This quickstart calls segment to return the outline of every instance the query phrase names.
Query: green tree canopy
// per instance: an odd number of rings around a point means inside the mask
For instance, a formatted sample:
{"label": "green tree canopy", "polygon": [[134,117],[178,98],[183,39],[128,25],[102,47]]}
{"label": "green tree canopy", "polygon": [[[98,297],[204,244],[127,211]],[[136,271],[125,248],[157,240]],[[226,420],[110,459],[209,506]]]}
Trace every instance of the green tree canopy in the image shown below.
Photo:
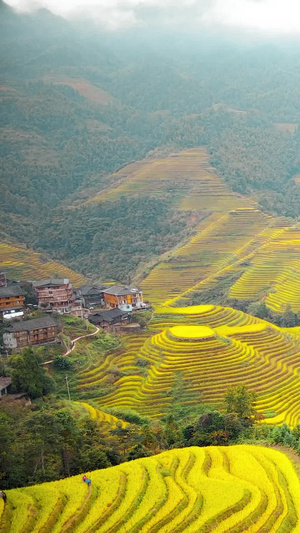
{"label": "green tree canopy", "polygon": [[246,386],[242,385],[242,386],[233,387],[228,389],[224,399],[225,404],[227,413],[233,413],[237,415],[240,419],[245,421],[253,418],[256,414],[255,408],[256,394],[248,390]]}
{"label": "green tree canopy", "polygon": [[40,397],[52,391],[54,387],[52,380],[46,375],[45,370],[41,367],[38,359],[31,348],[25,348],[20,355],[12,357],[10,361],[10,374],[12,381],[12,386],[16,392],[26,392],[32,399]]}

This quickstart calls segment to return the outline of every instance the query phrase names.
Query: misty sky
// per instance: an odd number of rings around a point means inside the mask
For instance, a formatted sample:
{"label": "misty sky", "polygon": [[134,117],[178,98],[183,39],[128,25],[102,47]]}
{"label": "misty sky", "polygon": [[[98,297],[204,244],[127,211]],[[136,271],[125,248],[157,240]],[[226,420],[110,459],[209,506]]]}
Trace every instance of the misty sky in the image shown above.
{"label": "misty sky", "polygon": [[91,17],[97,22],[111,30],[122,28],[155,24],[186,30],[190,28],[195,29],[202,26],[209,27],[217,27],[221,25],[231,28],[274,34],[300,33],[300,0],[5,0],[7,4],[20,10],[27,11],[40,7],[44,7],[59,15],[67,17]]}

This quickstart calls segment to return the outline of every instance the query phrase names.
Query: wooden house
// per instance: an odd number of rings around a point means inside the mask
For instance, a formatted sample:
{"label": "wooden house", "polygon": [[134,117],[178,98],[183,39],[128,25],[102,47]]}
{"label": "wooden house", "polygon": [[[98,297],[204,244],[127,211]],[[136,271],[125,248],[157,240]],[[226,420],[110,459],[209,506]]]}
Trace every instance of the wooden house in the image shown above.
{"label": "wooden house", "polygon": [[5,329],[3,335],[3,343],[5,348],[10,350],[15,349],[20,349],[27,346],[33,346],[56,342],[56,339],[58,331],[58,323],[50,316],[45,316],[35,319],[10,323]]}
{"label": "wooden house", "polygon": [[103,287],[102,289],[96,286],[88,285],[82,285],[78,291],[80,297],[85,308],[98,307],[102,307],[104,302],[103,291]]}
{"label": "wooden house", "polygon": [[128,321],[128,313],[117,308],[113,308],[115,309],[104,310],[100,312],[90,315],[89,320],[92,324],[99,326],[104,329],[114,326],[123,324]]}
{"label": "wooden house", "polygon": [[115,285],[109,288],[103,289],[104,305],[108,308],[118,308],[125,311],[131,311],[135,309],[141,309],[144,307],[143,300],[143,295],[142,291],[135,287],[123,286]]}
{"label": "wooden house", "polygon": [[17,282],[10,282],[5,285],[0,286],[0,312],[3,319],[9,319],[23,316],[23,310],[25,298],[24,293]]}
{"label": "wooden house", "polygon": [[33,282],[33,286],[35,290],[38,301],[38,307],[46,310],[47,311],[55,311],[62,314],[67,313],[71,313],[75,300],[72,285],[67,277],[63,279],[46,279],[39,281]]}

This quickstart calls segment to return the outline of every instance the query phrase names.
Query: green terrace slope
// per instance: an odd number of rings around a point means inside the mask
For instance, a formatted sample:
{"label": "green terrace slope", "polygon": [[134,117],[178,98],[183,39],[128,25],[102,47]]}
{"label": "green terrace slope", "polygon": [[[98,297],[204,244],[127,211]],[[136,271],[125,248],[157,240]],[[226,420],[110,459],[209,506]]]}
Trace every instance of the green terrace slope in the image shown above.
{"label": "green terrace slope", "polygon": [[253,533],[283,532],[296,533],[300,526],[300,482],[289,459],[282,452],[260,447],[241,445],[243,446],[175,449],[156,456],[137,460],[110,468],[89,473],[92,483],[90,487],[78,476],[55,482],[7,491],[8,500],[4,509],[0,499],[0,532],[7,533],[39,532],[56,533],[66,532],[83,533],[101,532],[156,533],[207,533],[211,531],[218,533],[247,531]]}

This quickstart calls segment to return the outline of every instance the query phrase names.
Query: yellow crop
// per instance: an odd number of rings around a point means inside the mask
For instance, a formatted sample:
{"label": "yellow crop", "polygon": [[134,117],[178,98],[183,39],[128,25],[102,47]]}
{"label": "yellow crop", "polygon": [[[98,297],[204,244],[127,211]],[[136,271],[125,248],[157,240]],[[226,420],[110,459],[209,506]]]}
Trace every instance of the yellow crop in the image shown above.
{"label": "yellow crop", "polygon": [[174,314],[179,315],[177,314],[188,315],[197,315],[202,313],[206,313],[213,310],[215,306],[211,305],[196,305],[198,306],[181,307],[177,307],[175,308],[171,307],[167,307],[157,308],[156,311],[159,314]]}
{"label": "yellow crop", "polygon": [[170,329],[169,332],[172,338],[173,337],[185,339],[200,339],[205,338],[214,337],[215,335],[214,331],[210,328],[206,326],[175,326]]}
{"label": "yellow crop", "polygon": [[[168,314],[165,308],[160,316],[157,312],[151,322],[152,336],[149,330],[144,338],[144,343],[137,343],[122,353],[110,354],[96,370],[82,373],[79,378],[79,388],[86,392],[92,383],[94,401],[101,407],[122,407],[135,409],[142,414],[156,417],[166,413],[172,406],[174,398],[183,405],[196,404],[200,401],[220,409],[228,386],[245,385],[258,395],[256,409],[266,417],[265,422],[269,424],[285,422],[292,427],[300,422],[300,399],[298,370],[299,364],[299,336],[298,327],[288,330],[274,325],[236,310],[219,306],[207,306],[205,311],[201,306],[200,313],[195,307],[190,314],[190,308],[180,308],[178,315],[175,308]],[[114,390],[108,394],[97,398],[97,389],[109,376],[110,369],[116,366],[125,374],[114,383]],[[140,359],[143,363],[142,373],[137,363]],[[129,362],[130,368],[130,376],[125,372]],[[180,386],[180,394],[176,391]]]}
{"label": "yellow crop", "polygon": [[72,283],[79,286],[85,282],[86,278],[82,275],[75,272],[69,268],[57,262],[49,261],[45,261],[42,255],[31,250],[9,245],[5,243],[0,243],[0,271],[5,271],[8,278],[13,279],[13,278],[27,280],[37,280],[45,278],[52,277],[55,273],[64,278],[69,278]]}
{"label": "yellow crop", "polygon": [[289,459],[282,453],[272,449],[247,445],[241,446],[175,449],[153,457],[140,459],[103,470],[87,473],[93,482],[90,489],[78,476],[55,482],[8,491],[5,510],[0,505],[0,529],[6,533],[36,532],[58,533],[69,530],[75,533],[99,532],[156,533],[191,533],[213,531],[217,533],[227,533],[231,531],[246,531],[250,533],[279,532],[297,533],[300,529],[300,482]]}
{"label": "yellow crop", "polygon": [[119,425],[123,428],[125,428],[128,424],[128,423],[112,415],[108,414],[101,410],[93,407],[93,406],[85,402],[74,402],[75,404],[83,406],[86,411],[88,412],[91,419],[95,420],[100,423],[104,423],[108,424],[113,428],[114,428]]}

